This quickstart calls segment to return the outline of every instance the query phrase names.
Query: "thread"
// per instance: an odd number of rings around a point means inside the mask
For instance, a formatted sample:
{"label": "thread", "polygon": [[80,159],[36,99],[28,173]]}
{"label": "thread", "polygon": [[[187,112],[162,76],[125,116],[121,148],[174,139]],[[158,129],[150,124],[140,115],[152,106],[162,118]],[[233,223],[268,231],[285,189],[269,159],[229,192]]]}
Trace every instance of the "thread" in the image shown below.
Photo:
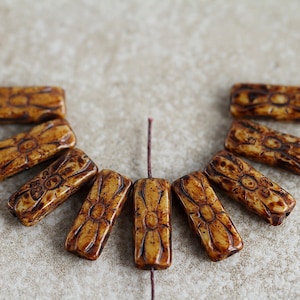
{"label": "thread", "polygon": [[151,277],[151,300],[154,300],[155,298],[155,289],[154,274],[154,269],[152,266],[150,275]]}
{"label": "thread", "polygon": [[[152,178],[152,173],[151,156],[151,148],[152,130],[152,124],[153,120],[152,118],[148,118],[148,129],[147,148],[147,166],[148,178]],[[151,300],[154,300],[155,296],[155,290],[154,273],[154,269],[152,266],[150,274],[151,288]]]}
{"label": "thread", "polygon": [[152,178],[152,174],[151,157],[151,148],[152,130],[152,124],[153,120],[152,118],[148,118],[148,135],[147,152],[147,164],[148,178]]}

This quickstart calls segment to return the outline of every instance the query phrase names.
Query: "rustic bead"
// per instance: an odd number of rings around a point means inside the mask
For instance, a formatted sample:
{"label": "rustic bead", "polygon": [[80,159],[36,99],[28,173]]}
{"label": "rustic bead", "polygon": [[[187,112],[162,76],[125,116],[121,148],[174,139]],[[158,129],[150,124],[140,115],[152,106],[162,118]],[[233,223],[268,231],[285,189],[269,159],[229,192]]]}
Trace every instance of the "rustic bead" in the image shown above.
{"label": "rustic bead", "polygon": [[233,121],[225,141],[225,148],[234,153],[239,154],[256,161],[268,164],[268,165],[281,167],[300,175],[300,138],[287,134],[280,133],[265,126],[246,120]]}
{"label": "rustic bead", "polygon": [[8,207],[13,214],[18,217],[22,224],[26,226],[31,226],[35,224],[50,213],[81,187],[89,181],[93,179],[97,173],[97,167],[93,161],[82,151],[76,148],[70,150],[60,157],[43,171],[27,183],[21,187],[19,191],[12,195],[8,202]]}
{"label": "rustic bead", "polygon": [[30,130],[30,131],[18,134],[10,139],[0,141],[0,181],[21,171],[32,167],[56,155],[60,152],[65,149],[74,147],[76,142],[76,138],[68,122],[64,119],[57,119],[37,125]]}
{"label": "rustic bead", "polygon": [[200,172],[194,172],[180,178],[173,182],[172,187],[173,192],[178,200],[180,201],[188,217],[189,224],[193,231],[197,234],[209,257],[213,261],[218,261],[226,258],[241,250],[243,247],[243,243],[241,238],[225,209],[213,190],[204,174]]}
{"label": "rustic bead", "polygon": [[260,117],[281,120],[300,120],[300,87],[285,86],[279,85],[257,84],[243,84],[239,83],[234,85],[231,90],[230,97],[230,111],[234,117]]}
{"label": "rustic bead", "polygon": [[66,240],[65,245],[66,250],[74,253],[81,257],[91,260],[96,260],[100,255],[105,245],[113,226],[121,211],[124,204],[127,199],[132,183],[130,179],[113,171],[105,169],[99,173],[86,199],[83,204],[81,209],[71,228]]}
{"label": "rustic bead", "polygon": [[65,105],[65,94],[63,89],[59,87],[51,87],[44,86],[40,87],[0,87],[0,123],[27,123],[40,122],[56,118],[64,118],[66,110]]}
{"label": "rustic bead", "polygon": [[290,194],[268,178],[256,170],[244,161],[231,153],[224,150],[217,153],[211,160],[207,166],[205,172],[211,181],[218,185],[228,193],[230,197],[243,204],[251,211],[255,213],[273,225],[279,225],[290,214],[296,203],[295,199]]}
{"label": "rustic bead", "polygon": [[171,225],[170,221],[171,209],[171,195],[169,182],[164,179],[150,178],[143,178],[135,182],[133,191],[134,207],[134,230],[135,252],[135,263],[138,268],[143,269],[167,269],[171,264]]}

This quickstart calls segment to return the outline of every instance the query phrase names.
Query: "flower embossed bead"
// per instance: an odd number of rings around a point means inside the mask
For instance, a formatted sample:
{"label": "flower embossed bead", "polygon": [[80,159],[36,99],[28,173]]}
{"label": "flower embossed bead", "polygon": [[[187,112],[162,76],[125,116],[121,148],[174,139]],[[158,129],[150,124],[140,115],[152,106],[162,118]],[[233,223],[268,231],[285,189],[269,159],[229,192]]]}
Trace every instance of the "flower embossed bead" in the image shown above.
{"label": "flower embossed bead", "polygon": [[32,128],[30,131],[18,134],[10,139],[0,141],[0,180],[32,167],[58,154],[63,150],[74,147],[76,143],[76,138],[74,133],[67,121],[64,119],[55,119],[38,125]]}
{"label": "flower embossed bead", "polygon": [[8,202],[8,207],[13,214],[18,217],[22,224],[26,226],[32,226],[49,214],[73,194],[82,186],[93,179],[97,173],[97,167],[93,161],[82,151],[78,147],[70,150],[60,157],[48,167],[27,183],[22,186],[20,190],[11,196]]}
{"label": "flower embossed bead", "polygon": [[172,183],[172,190],[175,196],[181,203],[187,215],[190,226],[200,239],[200,240],[210,259],[214,261],[218,261],[226,258],[241,250],[243,247],[243,243],[241,238],[225,209],[213,190],[204,174],[200,172],[193,172],[178,179]]}
{"label": "flower embossed bead", "polygon": [[65,246],[66,250],[72,252],[81,257],[91,260],[96,260],[100,255],[107,241],[113,226],[121,211],[123,206],[127,199],[133,182],[128,178],[116,172],[105,169],[98,174],[89,194],[84,202],[80,211],[72,226],[70,231],[66,239]]}
{"label": "flower embossed bead", "polygon": [[272,225],[279,225],[290,214],[296,203],[295,199],[290,194],[268,178],[266,177],[244,161],[231,153],[224,150],[219,152],[214,156],[206,167],[205,172],[209,179],[228,193],[230,197],[245,205],[249,210],[255,213],[267,221]]}
{"label": "flower embossed bead", "polygon": [[171,200],[170,184],[165,179],[149,178],[143,178],[135,182],[133,190],[134,208],[134,230],[135,252],[135,263],[138,268],[143,269],[167,269],[171,264],[171,226],[170,222],[171,206]]}
{"label": "flower embossed bead", "polygon": [[257,117],[281,120],[300,120],[300,87],[284,86],[280,85],[256,84],[239,83],[232,86],[230,97],[230,111],[234,117]]}
{"label": "flower embossed bead", "polygon": [[59,87],[51,87],[44,86],[40,87],[0,87],[0,123],[35,123],[57,118],[63,118],[66,112],[65,103],[65,93],[63,89]]}
{"label": "flower embossed bead", "polygon": [[247,120],[237,120],[232,123],[225,141],[225,148],[233,153],[242,155],[250,159],[273,166],[281,167],[300,175],[300,138],[291,135],[278,132],[260,124]]}

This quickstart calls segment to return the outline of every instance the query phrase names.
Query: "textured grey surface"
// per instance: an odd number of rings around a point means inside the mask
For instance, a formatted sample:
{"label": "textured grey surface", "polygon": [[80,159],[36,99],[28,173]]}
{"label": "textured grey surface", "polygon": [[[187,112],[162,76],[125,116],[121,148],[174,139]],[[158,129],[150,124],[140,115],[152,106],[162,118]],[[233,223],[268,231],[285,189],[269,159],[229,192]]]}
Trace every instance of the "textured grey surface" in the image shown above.
{"label": "textured grey surface", "polygon": [[[78,146],[87,152],[101,168],[110,168],[130,177],[134,180],[146,176],[146,119],[153,116],[153,175],[172,181],[185,174],[204,167],[212,155],[223,147],[224,138],[232,119],[228,110],[228,93],[232,84],[238,82],[260,82],[296,85],[300,83],[300,34],[300,1],[250,1],[99,1],[95,0],[77,1],[1,0],[0,5],[0,80],[1,86],[26,85],[59,85],[66,89],[67,97],[68,118],[78,138]],[[42,167],[38,167],[0,183],[0,299],[150,299],[150,273],[136,269],[133,264],[132,215],[128,202],[100,258],[95,262],[86,261],[64,251],[63,244],[68,231],[85,195],[84,191],[69,200],[36,226],[29,228],[24,227],[7,212],[6,203],[8,197]],[[280,227],[272,227],[246,211],[219,192],[220,197],[244,240],[244,250],[222,262],[211,263],[190,230],[180,208],[175,204],[173,211],[173,263],[169,270],[155,272],[157,299],[300,299],[300,223],[298,206]],[[258,164],[253,165],[300,199],[299,176]],[[300,136],[299,124],[263,122],[273,128]],[[6,125],[0,127],[0,138],[5,139],[29,126]]]}

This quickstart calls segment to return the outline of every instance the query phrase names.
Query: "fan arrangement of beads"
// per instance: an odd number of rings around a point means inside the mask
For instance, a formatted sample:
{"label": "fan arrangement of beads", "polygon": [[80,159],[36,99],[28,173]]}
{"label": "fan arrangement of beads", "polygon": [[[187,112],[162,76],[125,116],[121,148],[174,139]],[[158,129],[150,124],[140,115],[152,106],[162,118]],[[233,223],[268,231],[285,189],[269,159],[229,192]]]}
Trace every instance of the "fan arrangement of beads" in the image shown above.
{"label": "fan arrangement of beads", "polygon": [[[77,216],[66,239],[65,248],[79,256],[91,260],[97,260],[109,236],[111,230],[127,198],[132,195],[134,202],[134,222],[135,264],[140,269],[165,269],[171,265],[171,194],[180,201],[187,216],[191,227],[199,237],[203,246],[211,260],[219,261],[243,249],[242,239],[210,184],[216,184],[230,196],[273,225],[279,225],[290,213],[297,202],[290,194],[236,155],[240,155],[269,165],[281,167],[300,175],[300,139],[294,136],[278,132],[242,117],[261,117],[279,120],[300,120],[300,88],[258,84],[237,84],[232,87],[230,98],[230,108],[232,115],[238,119],[233,121],[225,141],[225,150],[219,151],[210,161],[203,172],[197,171],[184,176],[174,181],[171,186],[165,179],[152,178],[151,170],[148,166],[148,178],[140,179],[133,184],[129,178],[111,170],[105,169],[99,172],[95,163],[81,150],[75,147],[76,137],[65,118],[65,103],[64,90],[58,87],[20,87],[0,88],[0,123],[40,123],[29,131],[0,142],[0,181],[15,174],[56,156],[56,160],[12,195],[8,201],[8,209],[26,226],[32,226],[50,213],[85,184],[92,183],[92,187]],[[148,161],[150,147],[148,144]]]}

